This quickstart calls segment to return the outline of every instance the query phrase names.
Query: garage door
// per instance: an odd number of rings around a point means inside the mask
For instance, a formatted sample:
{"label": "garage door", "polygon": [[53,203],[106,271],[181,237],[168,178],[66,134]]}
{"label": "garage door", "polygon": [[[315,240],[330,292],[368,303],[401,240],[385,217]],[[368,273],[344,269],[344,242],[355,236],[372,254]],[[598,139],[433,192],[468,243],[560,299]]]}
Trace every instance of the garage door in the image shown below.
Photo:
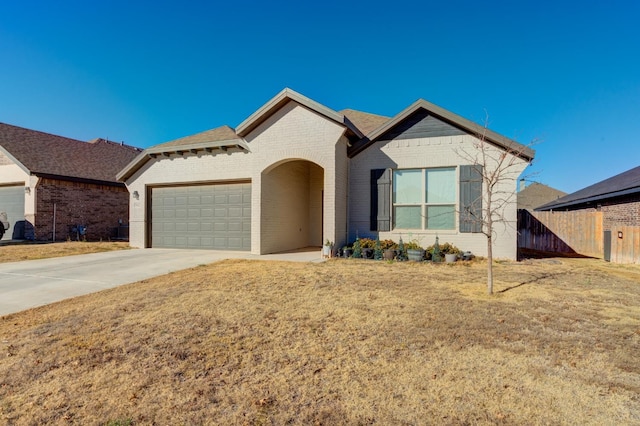
{"label": "garage door", "polygon": [[[24,237],[20,231],[24,229],[24,222],[25,190],[23,185],[0,187],[0,211],[6,212],[10,226],[3,236],[2,240],[9,240],[13,238],[14,231],[17,231],[16,239],[20,239]],[[18,227],[16,229],[16,223],[18,223]]]}
{"label": "garage door", "polygon": [[194,248],[247,251],[251,250],[251,183],[235,183],[231,184],[202,185],[158,188],[153,188],[151,194],[151,246],[166,248]]}

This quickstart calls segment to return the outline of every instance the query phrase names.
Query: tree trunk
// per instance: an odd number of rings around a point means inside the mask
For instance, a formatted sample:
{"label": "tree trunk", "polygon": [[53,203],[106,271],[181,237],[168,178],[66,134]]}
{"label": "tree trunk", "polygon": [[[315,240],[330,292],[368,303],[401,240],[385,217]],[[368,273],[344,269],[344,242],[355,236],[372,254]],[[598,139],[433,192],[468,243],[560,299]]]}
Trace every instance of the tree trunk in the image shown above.
{"label": "tree trunk", "polygon": [[487,268],[487,290],[489,295],[493,295],[493,271],[492,240],[491,236],[487,238],[487,255],[488,253],[487,260],[488,263]]}
{"label": "tree trunk", "polygon": [[488,191],[486,203],[486,223],[487,251],[487,290],[489,295],[493,295],[493,252],[492,254],[493,244],[492,240],[493,236],[493,227],[492,204],[492,187],[488,185],[489,190]]}

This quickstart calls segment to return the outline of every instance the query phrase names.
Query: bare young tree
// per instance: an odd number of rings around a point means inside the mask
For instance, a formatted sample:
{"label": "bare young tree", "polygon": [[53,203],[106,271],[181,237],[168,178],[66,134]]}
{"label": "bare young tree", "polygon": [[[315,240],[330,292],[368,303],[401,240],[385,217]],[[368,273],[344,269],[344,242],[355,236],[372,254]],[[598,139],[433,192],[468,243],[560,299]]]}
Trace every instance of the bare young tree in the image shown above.
{"label": "bare young tree", "polygon": [[488,129],[488,115],[483,126],[478,126],[476,136],[471,143],[472,147],[463,147],[456,149],[458,155],[471,165],[468,169],[466,178],[471,183],[468,196],[472,201],[466,205],[461,205],[461,223],[466,222],[476,232],[480,232],[486,236],[487,242],[487,290],[489,295],[493,294],[493,247],[496,236],[496,224],[506,227],[514,227],[513,220],[506,216],[506,207],[516,198],[516,187],[518,178],[524,169],[532,160],[534,152],[531,148],[533,142],[525,146],[496,134]]}

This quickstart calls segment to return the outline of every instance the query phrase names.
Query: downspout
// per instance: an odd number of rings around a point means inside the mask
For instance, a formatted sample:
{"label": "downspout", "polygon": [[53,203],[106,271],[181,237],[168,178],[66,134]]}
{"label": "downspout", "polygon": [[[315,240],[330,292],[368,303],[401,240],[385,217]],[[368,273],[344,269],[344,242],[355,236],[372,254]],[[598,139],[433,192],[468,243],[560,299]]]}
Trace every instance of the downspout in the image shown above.
{"label": "downspout", "polygon": [[345,153],[347,164],[347,179],[346,186],[347,184],[346,199],[346,216],[345,237],[345,241],[343,245],[348,245],[349,241],[350,216],[350,203],[349,199],[351,187],[350,182],[350,174],[351,160],[348,154],[348,149],[351,145],[347,137],[346,140],[346,148]]}
{"label": "downspout", "polygon": [[53,229],[52,242],[55,242],[56,240],[56,211],[57,205],[55,202],[53,205]]}

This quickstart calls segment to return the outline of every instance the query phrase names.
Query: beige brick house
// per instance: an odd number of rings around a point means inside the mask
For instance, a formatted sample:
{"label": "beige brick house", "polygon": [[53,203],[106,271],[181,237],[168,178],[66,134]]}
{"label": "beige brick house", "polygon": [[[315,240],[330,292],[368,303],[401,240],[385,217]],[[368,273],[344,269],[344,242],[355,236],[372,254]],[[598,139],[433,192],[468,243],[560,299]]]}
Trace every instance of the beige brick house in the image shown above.
{"label": "beige brick house", "polygon": [[633,263],[640,264],[640,166],[639,166],[537,207],[532,219],[538,222],[535,231],[539,231],[538,239],[530,238],[526,240],[529,244],[526,248],[549,251],[576,252],[580,254],[598,257],[617,263]]}
{"label": "beige brick house", "polygon": [[129,195],[125,185],[116,179],[116,173],[140,153],[140,149],[102,139],[85,142],[7,124],[0,123],[0,211],[6,212],[10,226],[1,239],[63,240],[69,238],[76,238],[84,231],[84,238],[95,240],[111,238],[120,221],[128,222]]}
{"label": "beige brick house", "polygon": [[[478,132],[484,132],[492,150],[518,152],[516,174],[502,189],[515,194],[517,177],[533,158],[533,151],[435,105],[419,100],[392,118],[351,110],[335,111],[289,89],[284,89],[234,129],[225,126],[148,148],[120,172],[118,178],[126,184],[131,194],[130,223],[131,227],[130,242],[135,247],[174,247],[240,250],[263,254],[321,245],[328,239],[338,247],[364,236],[407,240],[416,239],[426,246],[433,243],[435,236],[478,254],[485,253],[486,240],[476,225],[470,225],[466,219],[472,201],[469,194],[481,195],[482,191],[472,172],[472,164],[459,153],[472,151]],[[505,205],[505,213],[511,223],[497,230],[496,256],[516,258],[516,200]]]}

